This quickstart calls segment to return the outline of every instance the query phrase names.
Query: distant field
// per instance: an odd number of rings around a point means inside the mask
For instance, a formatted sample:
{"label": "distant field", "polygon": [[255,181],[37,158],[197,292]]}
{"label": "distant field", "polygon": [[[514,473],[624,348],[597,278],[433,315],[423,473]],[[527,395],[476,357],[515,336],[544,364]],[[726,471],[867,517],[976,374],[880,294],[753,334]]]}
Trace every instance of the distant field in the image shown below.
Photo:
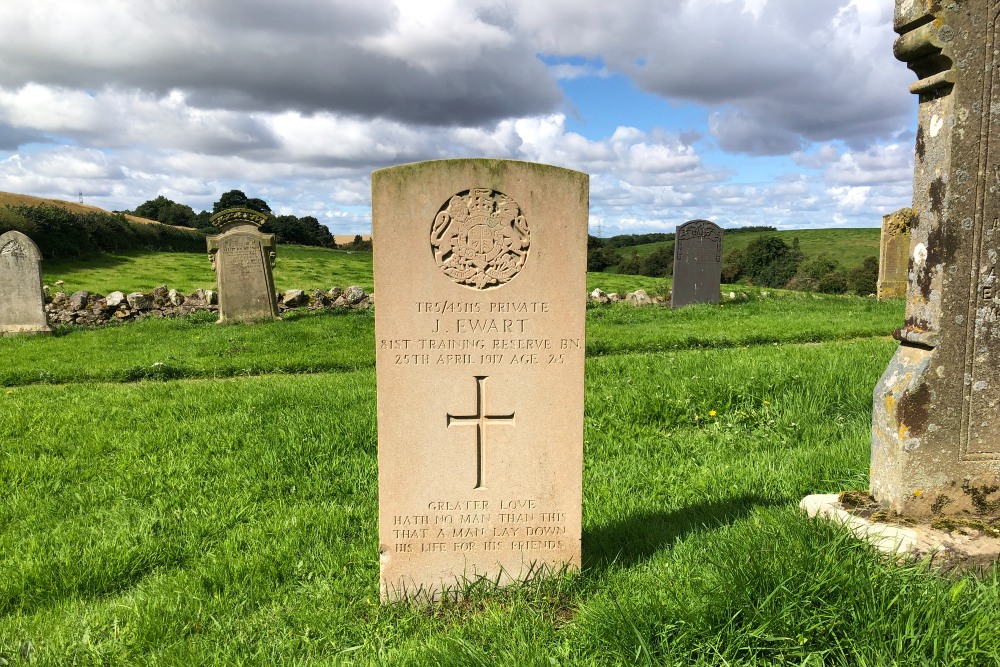
{"label": "distant field", "polygon": [[[34,207],[53,206],[65,209],[77,214],[94,213],[108,214],[112,212],[95,206],[74,202],[36,197],[35,196],[4,192],[0,192],[0,206],[30,206]],[[157,221],[131,215],[125,215],[127,219],[137,222],[152,224],[162,224]]]}
{"label": "distant field", "polygon": [[[207,253],[157,252],[133,252],[104,255],[94,259],[66,261],[43,261],[43,281],[54,288],[55,281],[62,279],[65,283],[62,290],[70,293],[79,289],[106,294],[112,291],[149,291],[163,283],[187,294],[199,288],[210,289],[215,286],[215,278]],[[287,245],[279,245],[274,273],[276,289],[281,290],[296,288],[309,290],[358,285],[368,291],[373,289],[371,252],[348,252],[323,248]]]}
{"label": "distant field", "polygon": [[[745,249],[751,241],[762,236],[775,235],[790,245],[795,237],[799,239],[801,251],[810,259],[823,253],[837,260],[844,268],[849,269],[861,264],[865,257],[872,256],[878,257],[879,250],[880,228],[852,228],[850,229],[812,229],[770,232],[758,232],[724,235],[723,250],[725,254],[736,249]],[[618,249],[619,254],[629,254],[634,251],[641,257],[672,242],[658,242]]]}
{"label": "distant field", "polygon": [[[68,293],[84,290],[106,294],[112,291],[147,291],[164,284],[188,294],[199,288],[208,289],[215,287],[215,279],[207,253],[157,252],[129,252],[106,255],[86,260],[42,261],[43,280],[54,289],[57,279],[65,282],[62,289]],[[374,286],[371,252],[353,252],[292,245],[279,245],[275,270],[276,289],[281,290],[296,288],[309,290],[358,285],[370,292]],[[626,293],[641,288],[652,294],[665,292],[671,283],[668,279],[592,272],[587,277],[587,291],[600,288],[606,292]]]}

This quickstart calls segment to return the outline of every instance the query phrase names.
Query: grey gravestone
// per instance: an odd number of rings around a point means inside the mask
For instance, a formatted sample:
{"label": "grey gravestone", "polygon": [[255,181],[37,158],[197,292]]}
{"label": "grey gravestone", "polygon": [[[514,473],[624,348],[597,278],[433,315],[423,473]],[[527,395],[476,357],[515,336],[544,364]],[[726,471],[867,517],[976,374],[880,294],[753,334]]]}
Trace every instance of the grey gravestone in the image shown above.
{"label": "grey gravestone", "polygon": [[219,305],[219,323],[259,321],[278,318],[278,310],[272,271],[276,249],[274,235],[260,233],[257,228],[267,220],[267,215],[248,209],[229,209],[218,213],[211,218],[212,224],[220,230],[220,234],[207,237],[208,250],[217,278]]}
{"label": "grey gravestone", "polygon": [[721,270],[723,239],[723,229],[712,222],[705,220],[691,220],[677,227],[675,241],[671,298],[671,307],[675,308],[695,304],[705,303],[718,304],[720,299]]}
{"label": "grey gravestone", "polygon": [[1000,512],[1000,283],[997,279],[1000,259],[1000,143],[994,139],[1000,132],[1000,69],[997,64],[999,0],[970,0],[945,3],[922,0],[896,0],[894,53],[919,77],[909,90],[919,96],[912,209],[917,213],[912,232],[904,325],[896,334],[901,344],[875,389],[872,432],[871,491],[877,500],[897,511],[914,515]]}
{"label": "grey gravestone", "polygon": [[372,177],[376,323],[380,561],[383,600],[440,595],[466,581],[512,583],[542,572],[581,567],[585,306],[588,175],[547,165],[502,160],[468,159],[425,162],[375,171]]}
{"label": "grey gravestone", "polygon": [[10,231],[0,235],[0,334],[37,333],[48,333],[52,331],[46,318],[40,266],[41,254],[37,246],[29,237],[18,231]]}
{"label": "grey gravestone", "polygon": [[915,215],[911,208],[904,208],[883,217],[880,240],[879,271],[877,285],[877,296],[879,300],[902,298],[906,297],[906,292],[909,258],[910,230],[915,221]]}

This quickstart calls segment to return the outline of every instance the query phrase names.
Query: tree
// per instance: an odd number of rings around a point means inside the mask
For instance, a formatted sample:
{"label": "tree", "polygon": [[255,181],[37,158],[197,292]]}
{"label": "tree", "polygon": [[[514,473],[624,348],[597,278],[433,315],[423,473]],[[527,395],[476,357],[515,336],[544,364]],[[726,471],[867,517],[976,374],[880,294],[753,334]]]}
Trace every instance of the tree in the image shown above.
{"label": "tree", "polygon": [[225,210],[233,208],[247,208],[256,211],[269,214],[271,213],[271,209],[264,200],[257,198],[248,198],[245,193],[239,190],[232,190],[223,194],[218,201],[213,204],[213,214]]}
{"label": "tree", "polygon": [[634,250],[630,256],[621,260],[617,267],[619,273],[623,274],[640,275],[641,265],[641,261],[637,254]]}
{"label": "tree", "polygon": [[176,203],[162,195],[158,195],[154,200],[148,200],[136,207],[133,213],[136,216],[146,218],[152,220],[159,220],[160,210]]}
{"label": "tree", "polygon": [[745,275],[755,285],[777,288],[783,287],[796,273],[800,257],[786,243],[776,236],[761,236],[751,241],[746,248],[742,264]]}
{"label": "tree", "polygon": [[721,271],[721,282],[730,284],[734,283],[742,277],[744,272],[743,267],[744,251],[740,249],[735,249],[728,253],[723,257]]}
{"label": "tree", "polygon": [[862,264],[852,269],[847,275],[848,289],[860,295],[867,295],[877,293],[878,270],[879,272],[878,258],[874,256],[868,256],[863,260]]}
{"label": "tree", "polygon": [[668,277],[672,273],[674,250],[674,243],[672,242],[658,248],[651,253],[642,258],[640,264],[640,271],[641,275],[652,277]]}

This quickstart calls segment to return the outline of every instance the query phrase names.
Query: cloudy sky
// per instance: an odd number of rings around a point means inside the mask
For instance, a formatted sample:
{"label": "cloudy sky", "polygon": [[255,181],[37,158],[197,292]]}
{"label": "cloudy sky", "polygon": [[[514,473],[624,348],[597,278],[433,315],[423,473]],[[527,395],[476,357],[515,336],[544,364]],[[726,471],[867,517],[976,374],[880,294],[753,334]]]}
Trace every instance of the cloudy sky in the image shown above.
{"label": "cloudy sky", "polygon": [[199,210],[210,209],[221,193],[234,188],[267,201],[276,212],[315,216],[338,234],[370,231],[370,172],[375,168],[428,159],[487,156],[536,161],[577,169],[591,174],[591,233],[669,231],[689,218],[710,218],[725,226],[768,224],[781,228],[878,226],[881,215],[909,204],[916,101],[906,90],[914,76],[892,57],[891,0],[5,0],[0,5],[0,190],[83,201],[112,210],[130,209],[161,194]]}

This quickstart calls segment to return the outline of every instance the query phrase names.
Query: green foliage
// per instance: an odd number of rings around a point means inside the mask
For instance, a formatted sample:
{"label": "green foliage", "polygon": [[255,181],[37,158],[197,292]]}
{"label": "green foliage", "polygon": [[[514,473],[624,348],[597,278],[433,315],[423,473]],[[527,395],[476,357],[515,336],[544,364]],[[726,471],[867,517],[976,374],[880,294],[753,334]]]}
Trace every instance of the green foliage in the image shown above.
{"label": "green foliage", "polygon": [[144,202],[133,211],[134,215],[157,221],[161,223],[174,226],[195,227],[196,215],[191,207],[171,200],[160,194],[156,199]]}
{"label": "green foliage", "polygon": [[620,260],[618,254],[612,249],[598,246],[588,249],[587,260],[587,270],[595,272],[602,271],[609,267],[617,265]]}
{"label": "green foliage", "polygon": [[291,215],[283,215],[269,218],[267,222],[259,228],[264,233],[274,233],[278,243],[314,246],[335,247],[333,237],[325,226],[321,225],[314,216],[305,216],[301,218]]}
{"label": "green foliage", "polygon": [[796,275],[785,285],[789,289],[805,291],[816,291],[829,294],[839,294],[847,291],[847,274],[838,262],[825,254],[821,254],[817,257],[802,262]]}
{"label": "green foliage", "polygon": [[271,213],[271,209],[264,200],[257,198],[248,198],[246,194],[239,190],[234,189],[223,194],[218,201],[213,204],[212,214],[232,208],[245,208],[264,213]]}
{"label": "green foliage", "polygon": [[629,255],[621,259],[616,268],[618,273],[636,275],[641,275],[642,263],[637,253],[633,252]]}
{"label": "green foliage", "polygon": [[670,243],[659,248],[641,259],[639,273],[642,275],[653,277],[668,277],[672,275],[672,271],[674,258],[674,243]]}
{"label": "green foliage", "polygon": [[724,255],[721,268],[721,282],[730,284],[735,283],[743,277],[743,264],[745,255],[745,251],[741,249],[737,249],[729,252]]}
{"label": "green foliage", "polygon": [[859,295],[875,294],[877,291],[877,285],[879,269],[879,264],[877,256],[870,256],[865,258],[862,264],[850,270],[847,275],[847,281],[849,290]]}
{"label": "green foliage", "polygon": [[748,244],[741,263],[741,273],[754,285],[777,288],[782,287],[795,275],[801,258],[800,254],[793,252],[792,248],[777,236],[767,235],[755,239]]}
{"label": "green foliage", "polygon": [[14,206],[0,208],[0,233],[14,228],[29,235],[39,247],[45,259],[59,259],[92,257],[101,253],[134,250],[157,250],[191,252],[205,252],[205,236],[198,231],[177,229],[171,226],[132,222],[120,214],[86,213],[82,214],[52,206]]}

